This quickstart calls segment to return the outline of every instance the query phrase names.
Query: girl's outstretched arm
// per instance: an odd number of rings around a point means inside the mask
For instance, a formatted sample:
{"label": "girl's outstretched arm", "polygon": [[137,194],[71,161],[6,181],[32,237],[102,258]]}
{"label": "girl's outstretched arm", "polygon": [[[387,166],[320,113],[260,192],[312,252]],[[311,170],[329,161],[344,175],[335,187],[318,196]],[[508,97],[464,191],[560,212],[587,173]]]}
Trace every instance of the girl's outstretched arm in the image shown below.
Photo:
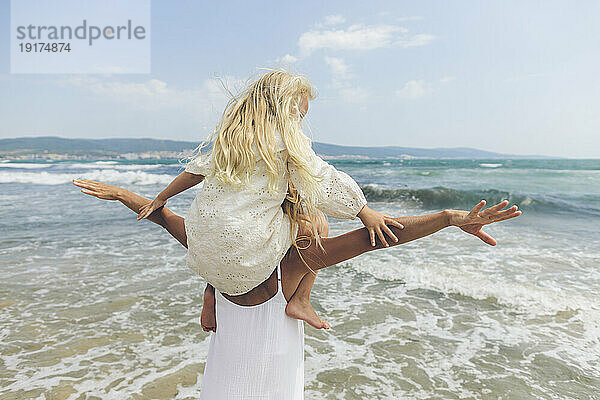
{"label": "girl's outstretched arm", "polygon": [[195,174],[185,171],[184,171],[175,178],[164,190],[159,193],[153,201],[141,208],[137,220],[146,218],[156,210],[165,205],[168,199],[198,184],[204,180],[204,176]]}
{"label": "girl's outstretched arm", "polygon": [[[139,213],[142,207],[151,203],[151,201],[128,190],[120,187],[107,184],[100,182],[88,180],[73,180],[73,184],[82,188],[81,192],[105,200],[119,201],[134,212]],[[147,219],[163,227],[177,240],[187,249],[187,236],[185,231],[184,218],[175,214],[166,207],[162,207],[157,211],[153,212]]]}

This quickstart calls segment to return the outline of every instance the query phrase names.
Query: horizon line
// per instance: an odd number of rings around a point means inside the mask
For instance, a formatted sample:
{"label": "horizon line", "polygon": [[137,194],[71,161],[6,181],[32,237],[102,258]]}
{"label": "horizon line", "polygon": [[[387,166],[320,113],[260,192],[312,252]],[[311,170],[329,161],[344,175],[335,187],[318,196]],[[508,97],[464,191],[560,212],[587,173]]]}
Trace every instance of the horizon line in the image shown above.
{"label": "horizon line", "polygon": [[[311,139],[312,142],[343,147],[368,148],[384,148],[397,147],[409,149],[426,150],[445,150],[468,149],[492,153],[509,156],[518,156],[522,157],[529,156],[541,157],[559,159],[592,159],[590,160],[600,159],[600,157],[574,157],[553,155],[537,154],[502,153],[497,151],[487,150],[479,148],[462,146],[452,147],[415,147],[392,144],[382,145],[362,145],[340,144],[320,141]],[[98,137],[94,138],[80,137],[68,137],[53,135],[39,135],[35,136],[24,136],[0,138],[0,141],[5,140],[28,138],[54,138],[72,140],[106,140],[115,139],[138,140],[147,140],[166,141],[179,142],[196,143],[195,141],[186,139],[163,139],[148,137]]]}

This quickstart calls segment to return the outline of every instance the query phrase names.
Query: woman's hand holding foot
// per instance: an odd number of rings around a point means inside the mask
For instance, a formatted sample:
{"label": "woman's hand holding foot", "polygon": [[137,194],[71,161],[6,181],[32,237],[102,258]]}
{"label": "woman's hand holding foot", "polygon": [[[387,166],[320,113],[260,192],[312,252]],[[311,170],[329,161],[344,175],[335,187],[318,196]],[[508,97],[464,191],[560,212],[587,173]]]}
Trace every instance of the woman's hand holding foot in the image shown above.
{"label": "woman's hand holding foot", "polygon": [[482,229],[484,225],[502,221],[517,217],[523,213],[517,210],[518,206],[514,205],[506,210],[501,210],[508,205],[508,200],[503,201],[494,206],[482,210],[486,203],[484,199],[471,209],[471,211],[455,210],[445,210],[448,216],[448,221],[449,225],[458,227],[462,230],[479,238],[486,243],[493,246],[497,244],[496,240]]}

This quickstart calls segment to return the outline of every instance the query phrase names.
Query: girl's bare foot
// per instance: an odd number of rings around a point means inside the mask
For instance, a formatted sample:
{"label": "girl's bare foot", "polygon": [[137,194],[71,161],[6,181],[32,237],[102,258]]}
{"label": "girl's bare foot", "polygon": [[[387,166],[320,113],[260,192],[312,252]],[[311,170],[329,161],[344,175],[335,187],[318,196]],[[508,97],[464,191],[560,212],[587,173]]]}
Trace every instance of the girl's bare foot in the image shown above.
{"label": "girl's bare foot", "polygon": [[302,299],[296,298],[299,296],[293,296],[288,303],[285,311],[287,315],[293,318],[305,321],[310,325],[317,329],[329,329],[330,327],[329,323],[319,318],[314,309],[310,303],[309,299]]}
{"label": "girl's bare foot", "polygon": [[207,287],[204,292],[203,308],[201,314],[201,323],[202,329],[206,332],[216,332],[216,323],[215,300],[215,295],[214,291],[211,287]]}

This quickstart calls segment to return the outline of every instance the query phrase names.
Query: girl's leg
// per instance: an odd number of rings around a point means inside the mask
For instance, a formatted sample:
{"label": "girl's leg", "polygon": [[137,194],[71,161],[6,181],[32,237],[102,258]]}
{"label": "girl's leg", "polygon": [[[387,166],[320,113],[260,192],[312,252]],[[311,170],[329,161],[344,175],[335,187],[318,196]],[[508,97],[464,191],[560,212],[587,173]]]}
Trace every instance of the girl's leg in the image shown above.
{"label": "girl's leg", "polygon": [[214,288],[209,284],[207,284],[204,291],[203,304],[201,315],[201,323],[202,329],[206,332],[213,331],[211,332],[216,332],[216,312],[215,295]]}
{"label": "girl's leg", "polygon": [[[310,301],[310,294],[317,275],[309,271],[302,279],[297,289],[290,299],[286,308],[286,314],[290,317],[303,320],[312,326],[318,329],[329,329],[330,325],[325,321],[319,318]],[[327,219],[323,213],[319,211],[317,221],[317,231],[322,238],[327,237],[329,233],[329,227]],[[312,236],[312,232],[310,222],[307,222],[299,226],[298,236]]]}

